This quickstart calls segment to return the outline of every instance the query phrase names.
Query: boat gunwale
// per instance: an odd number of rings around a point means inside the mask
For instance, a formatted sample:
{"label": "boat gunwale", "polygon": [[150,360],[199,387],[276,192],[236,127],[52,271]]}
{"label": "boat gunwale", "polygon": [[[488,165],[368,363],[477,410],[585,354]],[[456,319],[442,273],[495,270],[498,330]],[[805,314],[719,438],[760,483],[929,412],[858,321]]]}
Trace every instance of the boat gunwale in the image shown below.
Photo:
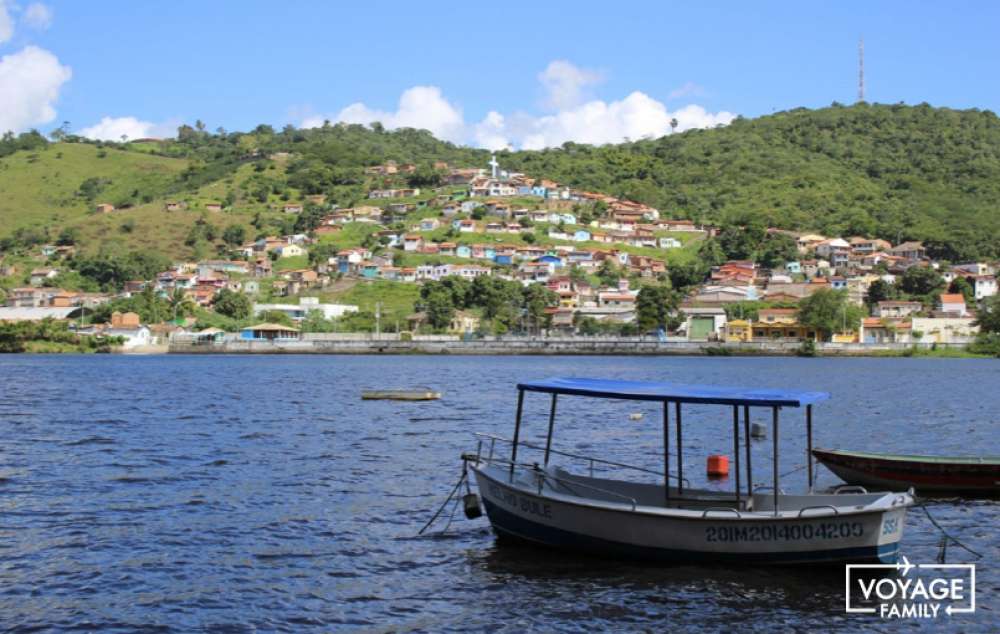
{"label": "boat gunwale", "polygon": [[889,462],[916,464],[923,463],[962,466],[995,466],[1000,467],[1000,456],[926,456],[911,454],[885,454],[844,450],[833,450],[814,448],[811,453],[819,460],[823,456],[830,456],[871,460],[881,460]]}
{"label": "boat gunwale", "polygon": [[[533,487],[529,488],[522,482],[503,481],[486,472],[487,467],[499,468],[486,461],[481,460],[469,467],[477,474],[491,482],[523,494],[583,508],[623,513],[631,516],[640,515],[689,521],[716,521],[739,522],[760,521],[764,522],[785,521],[801,521],[873,514],[881,514],[898,509],[907,509],[916,503],[913,496],[907,492],[886,492],[874,502],[859,509],[854,505],[841,511],[839,506],[836,512],[829,512],[829,507],[817,507],[809,510],[814,512],[804,516],[796,515],[802,511],[779,511],[776,516],[773,509],[757,511],[740,511],[738,516],[735,509],[728,510],[716,509],[690,510],[679,508],[662,508],[645,505],[598,501],[556,493],[540,493]],[[894,505],[888,500],[894,496],[904,496],[904,503]],[[554,477],[546,473],[546,477]]]}

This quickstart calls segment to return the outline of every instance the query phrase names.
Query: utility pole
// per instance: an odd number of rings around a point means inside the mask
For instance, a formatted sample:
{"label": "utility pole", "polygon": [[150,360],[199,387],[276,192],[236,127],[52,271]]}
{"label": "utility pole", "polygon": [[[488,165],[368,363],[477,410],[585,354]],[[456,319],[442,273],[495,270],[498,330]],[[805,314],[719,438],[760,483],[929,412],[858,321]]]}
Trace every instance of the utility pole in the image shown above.
{"label": "utility pole", "polygon": [[381,301],[377,302],[376,303],[375,317],[376,319],[376,337],[379,337],[381,332],[380,328],[381,308]]}

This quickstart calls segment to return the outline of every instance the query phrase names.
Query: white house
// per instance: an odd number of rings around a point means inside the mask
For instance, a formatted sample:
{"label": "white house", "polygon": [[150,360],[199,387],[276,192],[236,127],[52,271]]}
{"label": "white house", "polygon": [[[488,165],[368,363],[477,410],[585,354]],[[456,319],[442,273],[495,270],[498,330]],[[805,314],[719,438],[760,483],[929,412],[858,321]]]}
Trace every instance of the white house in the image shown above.
{"label": "white house", "polygon": [[337,318],[349,313],[358,312],[358,306],[354,305],[320,303],[317,297],[302,297],[299,304],[253,304],[253,312],[255,316],[265,312],[275,311],[284,313],[294,321],[301,321],[312,311],[320,311],[325,319]]}
{"label": "white house", "polygon": [[998,290],[996,277],[989,275],[977,275],[974,280],[975,298],[978,300],[996,295]]}
{"label": "white house", "polygon": [[280,258],[294,257],[306,255],[307,251],[301,246],[297,244],[288,244],[278,247],[276,250]]}
{"label": "white house", "polygon": [[123,348],[126,350],[133,349],[139,346],[151,345],[151,333],[148,327],[144,326],[140,326],[135,328],[126,328],[122,327],[114,328],[108,328],[103,331],[103,334],[110,337],[124,337]]}

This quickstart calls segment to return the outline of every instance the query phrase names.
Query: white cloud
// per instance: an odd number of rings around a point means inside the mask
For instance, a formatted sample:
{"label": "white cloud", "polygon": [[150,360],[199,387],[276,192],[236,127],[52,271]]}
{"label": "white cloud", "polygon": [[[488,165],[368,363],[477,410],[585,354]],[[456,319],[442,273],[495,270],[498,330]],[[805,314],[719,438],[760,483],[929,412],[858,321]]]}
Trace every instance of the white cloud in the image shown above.
{"label": "white cloud", "polygon": [[120,141],[123,134],[130,140],[149,138],[159,139],[176,137],[177,127],[182,123],[180,119],[172,119],[158,123],[142,120],[132,116],[116,117],[105,116],[96,124],[80,130],[77,134],[95,140],[101,140]]}
{"label": "white cloud", "polygon": [[[603,80],[599,73],[579,68],[566,61],[553,61],[537,77],[545,92],[545,105],[555,111],[539,116],[518,112],[505,114],[492,110],[478,123],[466,124],[460,109],[445,98],[439,88],[432,86],[417,86],[404,91],[395,112],[375,110],[360,102],[349,105],[333,116],[301,113],[302,127],[319,127],[326,118],[333,122],[368,124],[378,121],[388,128],[410,127],[428,129],[438,137],[458,143],[466,143],[490,149],[514,148],[535,149],[557,146],[569,141],[596,145],[663,136],[672,132],[729,124],[736,116],[726,111],[711,113],[701,106],[692,104],[672,111],[663,103],[638,90],[619,100],[584,99],[588,88]],[[703,89],[691,82],[672,92],[672,96],[696,95]],[[676,119],[676,129],[670,125]]]}
{"label": "white cloud", "polygon": [[664,104],[637,90],[621,100],[609,102],[595,100],[549,115],[538,117],[522,115],[510,121],[501,117],[487,118],[476,127],[475,140],[484,147],[490,147],[487,141],[491,139],[502,139],[505,144],[512,144],[527,150],[558,146],[568,141],[597,145],[621,142],[627,139],[656,138],[671,132],[671,120],[676,119],[678,132],[694,128],[707,128],[730,123],[736,116],[728,112],[709,113],[702,106],[692,105],[670,112]]}
{"label": "white cloud", "polygon": [[444,98],[439,88],[432,86],[415,86],[403,92],[400,98],[396,112],[390,112],[373,109],[360,102],[349,105],[333,116],[326,117],[319,115],[307,117],[303,122],[303,127],[319,127],[326,118],[332,121],[367,125],[377,121],[389,129],[407,127],[430,130],[438,138],[460,143],[465,140],[465,124],[461,110]]}
{"label": "white cloud", "polygon": [[14,32],[14,23],[4,0],[0,0],[0,45],[10,40]]}
{"label": "white cloud", "polygon": [[68,66],[61,65],[57,57],[50,52],[33,46],[28,46],[18,52],[0,57],[0,131],[20,132],[34,126],[52,121],[56,116],[54,105],[63,84],[71,78],[72,72]]}
{"label": "white cloud", "polygon": [[100,122],[92,126],[80,130],[78,135],[96,140],[120,141],[123,134],[129,139],[137,139],[157,136],[156,131],[158,125],[148,121],[141,120],[131,116],[112,118],[107,116],[102,118]]}
{"label": "white cloud", "polygon": [[25,10],[22,17],[23,21],[30,27],[42,30],[47,29],[51,24],[53,16],[52,9],[43,3],[35,2],[28,5]]}
{"label": "white cloud", "polygon": [[584,100],[587,88],[600,83],[603,79],[602,75],[595,71],[580,68],[565,60],[554,60],[537,76],[546,93],[543,103],[548,109],[561,110],[577,106]]}

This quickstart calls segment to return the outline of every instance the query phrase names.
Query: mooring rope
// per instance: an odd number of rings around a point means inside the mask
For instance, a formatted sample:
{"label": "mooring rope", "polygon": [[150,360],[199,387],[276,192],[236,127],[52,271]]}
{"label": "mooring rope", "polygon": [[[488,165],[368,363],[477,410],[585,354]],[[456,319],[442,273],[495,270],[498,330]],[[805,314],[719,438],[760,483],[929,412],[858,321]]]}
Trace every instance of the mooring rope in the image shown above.
{"label": "mooring rope", "polygon": [[[923,511],[932,524],[941,532],[944,537],[973,555],[979,559],[983,558],[983,555],[977,552],[964,544],[945,530],[933,517],[924,503],[917,504]],[[942,558],[946,550],[947,542],[945,541],[942,548]]]}
{"label": "mooring rope", "polygon": [[[445,501],[437,511],[423,527],[418,533],[418,535],[422,535],[437,519],[444,510],[460,488],[462,484],[467,478],[467,472],[464,461],[463,464],[463,470],[460,478],[449,494]],[[454,510],[453,508],[452,517],[454,514]]]}

